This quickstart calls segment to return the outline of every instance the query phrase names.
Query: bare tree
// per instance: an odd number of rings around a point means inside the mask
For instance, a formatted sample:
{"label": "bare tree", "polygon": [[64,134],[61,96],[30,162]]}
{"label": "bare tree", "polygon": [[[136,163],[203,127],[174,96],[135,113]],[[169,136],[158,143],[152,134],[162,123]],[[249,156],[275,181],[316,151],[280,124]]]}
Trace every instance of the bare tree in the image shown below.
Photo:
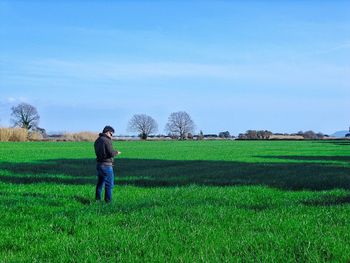
{"label": "bare tree", "polygon": [[165,130],[172,135],[176,135],[177,136],[181,138],[179,139],[185,139],[189,133],[193,133],[195,129],[195,125],[189,114],[183,111],[178,111],[180,112],[175,112],[170,115],[168,119]]}
{"label": "bare tree", "polygon": [[135,114],[131,119],[129,122],[128,126],[128,130],[132,132],[138,132],[140,137],[140,138],[146,140],[149,135],[153,133],[157,132],[158,128],[157,122],[151,117],[147,115],[143,114]]}
{"label": "bare tree", "polygon": [[12,122],[14,126],[16,126],[27,129],[28,130],[36,128],[38,124],[40,117],[35,107],[29,104],[25,103],[22,103],[18,105],[11,108],[12,111],[11,116],[12,116],[11,121]]}

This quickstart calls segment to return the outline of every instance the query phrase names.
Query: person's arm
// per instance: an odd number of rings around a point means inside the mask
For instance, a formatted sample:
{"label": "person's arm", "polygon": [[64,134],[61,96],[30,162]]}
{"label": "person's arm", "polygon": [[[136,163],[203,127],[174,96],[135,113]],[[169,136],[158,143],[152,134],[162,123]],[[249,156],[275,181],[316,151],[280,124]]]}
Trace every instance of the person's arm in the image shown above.
{"label": "person's arm", "polygon": [[108,143],[106,145],[106,153],[111,157],[113,157],[120,154],[122,152],[117,151],[119,150],[114,150],[112,144],[112,142]]}

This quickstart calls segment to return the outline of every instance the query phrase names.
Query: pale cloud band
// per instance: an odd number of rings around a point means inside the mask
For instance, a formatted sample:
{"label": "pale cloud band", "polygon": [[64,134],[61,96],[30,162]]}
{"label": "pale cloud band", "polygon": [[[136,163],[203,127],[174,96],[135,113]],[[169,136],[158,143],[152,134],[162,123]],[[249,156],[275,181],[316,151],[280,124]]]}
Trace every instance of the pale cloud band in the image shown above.
{"label": "pale cloud band", "polygon": [[350,78],[350,67],[328,64],[320,64],[276,63],[256,64],[252,65],[248,64],[214,64],[192,63],[172,63],[168,62],[158,63],[130,63],[95,61],[89,61],[83,62],[70,60],[45,59],[41,60],[9,62],[13,67],[8,67],[7,71],[1,74],[2,81],[18,79],[24,82],[31,79],[45,81],[73,78],[79,80],[109,81],[120,80],[153,79],[182,78],[186,79],[197,78],[210,79],[228,82],[233,81],[245,81],[249,83],[260,83],[264,85],[268,84],[281,86],[286,85],[306,85],[312,83],[320,88],[329,86],[333,88],[344,90],[349,88]]}

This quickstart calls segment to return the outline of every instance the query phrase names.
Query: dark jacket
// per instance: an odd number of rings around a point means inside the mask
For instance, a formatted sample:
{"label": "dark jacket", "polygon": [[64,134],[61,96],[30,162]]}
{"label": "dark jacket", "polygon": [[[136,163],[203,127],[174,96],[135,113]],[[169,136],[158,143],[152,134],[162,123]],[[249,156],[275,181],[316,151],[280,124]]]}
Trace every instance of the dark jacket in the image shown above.
{"label": "dark jacket", "polygon": [[117,153],[117,151],[114,151],[112,145],[112,140],[105,134],[100,132],[99,137],[95,142],[94,145],[96,157],[96,159],[98,163],[102,163],[108,165],[112,165],[114,161],[114,157]]}

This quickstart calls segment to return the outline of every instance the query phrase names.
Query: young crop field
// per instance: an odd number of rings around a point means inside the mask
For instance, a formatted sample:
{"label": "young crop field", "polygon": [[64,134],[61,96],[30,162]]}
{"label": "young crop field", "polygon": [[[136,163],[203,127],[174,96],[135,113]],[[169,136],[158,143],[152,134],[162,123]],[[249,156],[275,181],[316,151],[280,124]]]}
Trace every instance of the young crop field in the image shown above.
{"label": "young crop field", "polygon": [[114,147],[123,152],[115,161],[115,185],[112,203],[96,202],[94,198],[96,175],[93,143],[85,142],[0,142],[0,262],[228,262],[350,262],[350,141],[135,141],[130,142],[114,142]]}

